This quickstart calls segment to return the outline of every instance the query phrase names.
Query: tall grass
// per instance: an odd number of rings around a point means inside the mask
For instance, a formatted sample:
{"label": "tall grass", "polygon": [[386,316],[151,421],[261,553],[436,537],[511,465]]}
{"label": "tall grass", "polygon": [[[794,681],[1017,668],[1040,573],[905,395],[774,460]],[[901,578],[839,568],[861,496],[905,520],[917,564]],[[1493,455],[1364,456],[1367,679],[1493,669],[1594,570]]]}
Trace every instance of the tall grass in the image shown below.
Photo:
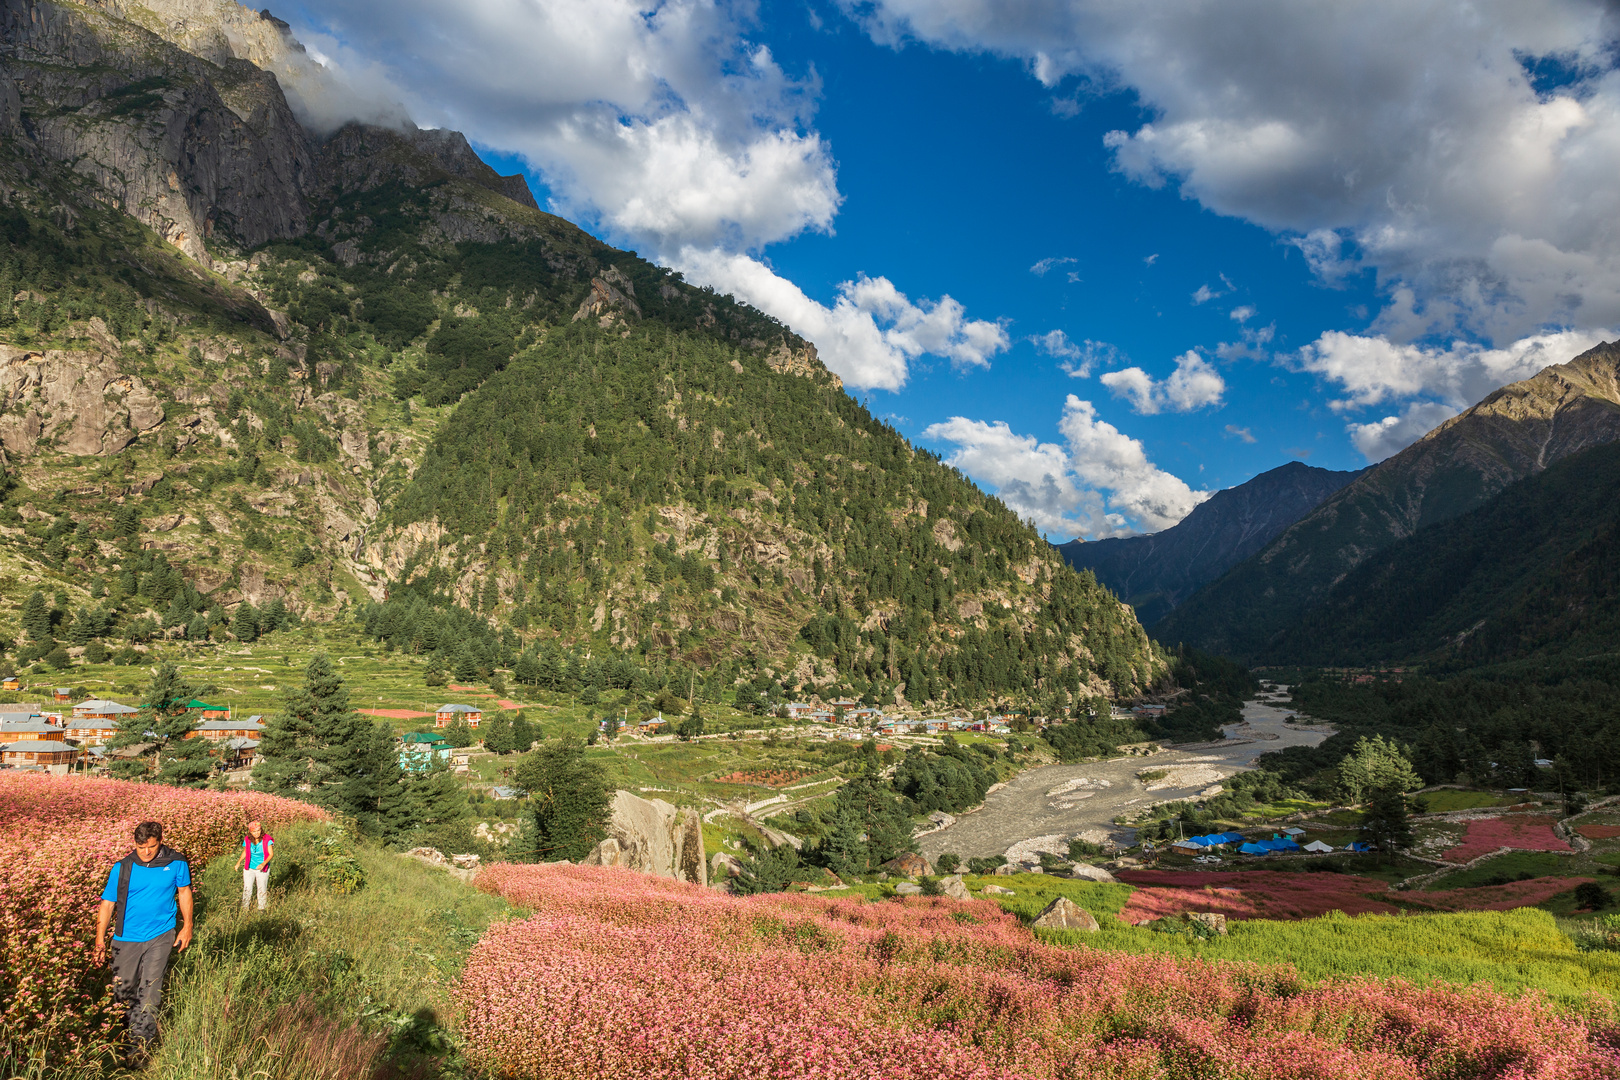
{"label": "tall grass", "polygon": [[375,848],[359,845],[355,853],[365,873],[365,886],[346,896],[326,888],[314,868],[316,828],[292,829],[279,836],[269,912],[239,912],[240,878],[234,859],[219,859],[208,865],[199,882],[203,910],[196,942],[172,970],[160,1046],[145,1075],[166,1080],[360,1080],[379,1075],[436,1072],[457,1053],[457,1018],[449,989],[485,926],[508,911],[506,903],[470,889],[444,872]]}

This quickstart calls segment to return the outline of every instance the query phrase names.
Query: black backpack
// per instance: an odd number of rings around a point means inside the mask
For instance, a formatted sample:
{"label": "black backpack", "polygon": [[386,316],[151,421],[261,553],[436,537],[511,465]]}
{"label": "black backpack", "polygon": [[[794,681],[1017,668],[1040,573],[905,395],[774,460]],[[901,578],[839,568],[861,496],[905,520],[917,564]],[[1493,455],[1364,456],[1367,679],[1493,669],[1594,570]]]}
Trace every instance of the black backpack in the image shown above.
{"label": "black backpack", "polygon": [[[138,860],[136,853],[133,851],[118,862],[118,874],[114,918],[114,936],[121,936],[123,932],[128,893],[133,868]],[[184,859],[180,853],[166,845],[161,845],[152,861],[140,863],[144,867],[162,867]]]}

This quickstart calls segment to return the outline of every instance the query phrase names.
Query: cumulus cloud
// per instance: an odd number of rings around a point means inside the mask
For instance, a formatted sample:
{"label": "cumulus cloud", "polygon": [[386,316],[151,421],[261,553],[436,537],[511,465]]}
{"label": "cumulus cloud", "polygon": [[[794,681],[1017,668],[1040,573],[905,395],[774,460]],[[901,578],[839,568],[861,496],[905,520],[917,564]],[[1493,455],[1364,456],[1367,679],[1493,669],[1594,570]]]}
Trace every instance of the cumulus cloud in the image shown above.
{"label": "cumulus cloud", "polygon": [[1098,418],[1092,404],[1069,394],[1058,426],[1066,445],[1040,442],[1036,437],[1014,433],[1005,422],[988,422],[959,417],[929,426],[923,437],[957,445],[946,461],[993,488],[1008,506],[1055,538],[1082,535],[1093,538],[1163,530],[1181,519],[1211,493],[1194,491],[1182,481],[1151,464],[1141,443]]}
{"label": "cumulus cloud", "polygon": [[674,262],[690,279],[734,295],[786,323],[813,341],[823,362],[849,386],[864,389],[899,390],[907,383],[911,361],[926,353],[946,357],[960,368],[988,367],[991,356],[1010,347],[1010,337],[998,323],[967,318],[963,306],[949,296],[913,302],[887,279],[862,277],[840,284],[838,297],[830,307],[817,302],[756,258],[709,249],[687,248]]}
{"label": "cumulus cloud", "polygon": [[1221,404],[1226,387],[1224,380],[1216,369],[1194,350],[1177,357],[1175,369],[1170,376],[1161,381],[1154,379],[1139,366],[1103,373],[1099,381],[1118,397],[1128,400],[1137,413],[1147,415],[1165,411],[1186,412]]}
{"label": "cumulus cloud", "polygon": [[[1620,72],[1611,61],[1617,35],[1615,7],[1586,0],[1497,0],[1439,5],[1383,0],[1336,6],[1273,0],[1121,4],[1100,0],[843,0],[878,42],[920,41],[936,47],[1017,57],[1048,90],[1067,80],[1134,92],[1150,119],[1106,138],[1116,169],[1146,186],[1172,185],[1216,212],[1254,222],[1292,241],[1325,284],[1369,268],[1388,289],[1410,289],[1410,301],[1376,326],[1399,340],[1459,331],[1501,344],[1555,325],[1596,328],[1620,319]],[[1550,59],[1568,78],[1540,83],[1529,69]]]}
{"label": "cumulus cloud", "polygon": [[1400,415],[1392,415],[1375,422],[1347,425],[1352,441],[1360,453],[1372,464],[1393,455],[1424,436],[1441,423],[1457,414],[1458,410],[1444,403],[1419,401],[1411,403]]}
{"label": "cumulus cloud", "polygon": [[1531,377],[1548,366],[1566,362],[1612,335],[1601,330],[1592,332],[1568,331],[1530,336],[1497,349],[1459,341],[1442,348],[1392,342],[1385,337],[1328,332],[1298,352],[1298,367],[1337,385],[1345,395],[1328,403],[1335,411],[1350,412],[1391,402],[1407,402],[1402,411],[1371,422],[1348,422],[1346,426],[1355,447],[1371,462],[1382,460],[1420,438],[1438,424],[1480,400],[1499,386]]}
{"label": "cumulus cloud", "polygon": [[1330,403],[1337,410],[1378,405],[1384,402],[1421,396],[1440,400],[1456,412],[1480,400],[1497,387],[1532,376],[1549,365],[1563,363],[1607,339],[1607,330],[1554,332],[1530,336],[1495,349],[1460,340],[1442,348],[1396,343],[1383,336],[1356,335],[1337,331],[1324,332],[1317,341],[1299,350],[1299,367],[1338,385],[1346,396]]}
{"label": "cumulus cloud", "polygon": [[749,249],[803,232],[828,229],[840,203],[830,149],[809,125],[818,88],[815,79],[790,77],[766,48],[749,40],[751,14],[747,6],[707,0],[475,0],[453,5],[424,0],[323,0],[312,29],[391,73],[393,86],[419,122],[460,129],[478,142],[516,150],[544,172],[559,212],[600,222],[611,236],[671,252],[689,244]]}

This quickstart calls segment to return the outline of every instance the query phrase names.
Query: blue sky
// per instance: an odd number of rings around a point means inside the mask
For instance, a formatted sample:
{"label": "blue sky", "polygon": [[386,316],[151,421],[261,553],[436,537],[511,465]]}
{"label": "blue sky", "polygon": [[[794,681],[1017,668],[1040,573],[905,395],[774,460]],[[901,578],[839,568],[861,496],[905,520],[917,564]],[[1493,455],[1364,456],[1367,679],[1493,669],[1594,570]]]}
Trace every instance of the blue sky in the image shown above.
{"label": "blue sky", "polygon": [[640,0],[471,0],[449,13],[431,0],[331,0],[290,13],[298,33],[348,86],[345,101],[392,96],[422,125],[463,129],[499,168],[527,172],[539,200],[605,237],[751,301],[804,332],[857,395],[917,443],[942,453],[1058,540],[1164,529],[1212,492],[1293,459],[1340,470],[1382,459],[1498,386],[1574,356],[1620,323],[1620,202],[1611,179],[1620,160],[1620,79],[1613,67],[1615,28],[1602,4],[1315,5],[1282,0],[1168,3],[1139,11],[1085,0]]}

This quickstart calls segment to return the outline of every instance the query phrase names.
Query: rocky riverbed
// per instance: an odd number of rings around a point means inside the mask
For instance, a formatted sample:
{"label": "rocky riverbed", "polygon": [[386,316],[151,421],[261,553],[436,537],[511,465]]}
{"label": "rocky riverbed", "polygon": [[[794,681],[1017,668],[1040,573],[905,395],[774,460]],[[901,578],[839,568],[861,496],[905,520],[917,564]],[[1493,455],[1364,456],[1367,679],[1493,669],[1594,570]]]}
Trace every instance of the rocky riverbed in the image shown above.
{"label": "rocky riverbed", "polygon": [[[1010,862],[1038,860],[1038,851],[1066,852],[1068,838],[1079,836],[1097,843],[1109,838],[1122,845],[1133,843],[1135,830],[1114,825],[1113,818],[1159,803],[1218,793],[1214,789],[1225,778],[1250,768],[1260,754],[1296,745],[1317,746],[1332,730],[1322,725],[1285,724],[1285,718],[1295,712],[1281,699],[1268,696],[1244,704],[1244,723],[1223,728],[1224,739],[1214,742],[1166,749],[1155,754],[1076,765],[1050,765],[1027,771],[989,794],[981,808],[959,817],[949,826],[921,837],[919,847],[930,862],[946,851],[966,858],[1006,854]],[[1163,771],[1166,775],[1143,782],[1137,774]]]}

